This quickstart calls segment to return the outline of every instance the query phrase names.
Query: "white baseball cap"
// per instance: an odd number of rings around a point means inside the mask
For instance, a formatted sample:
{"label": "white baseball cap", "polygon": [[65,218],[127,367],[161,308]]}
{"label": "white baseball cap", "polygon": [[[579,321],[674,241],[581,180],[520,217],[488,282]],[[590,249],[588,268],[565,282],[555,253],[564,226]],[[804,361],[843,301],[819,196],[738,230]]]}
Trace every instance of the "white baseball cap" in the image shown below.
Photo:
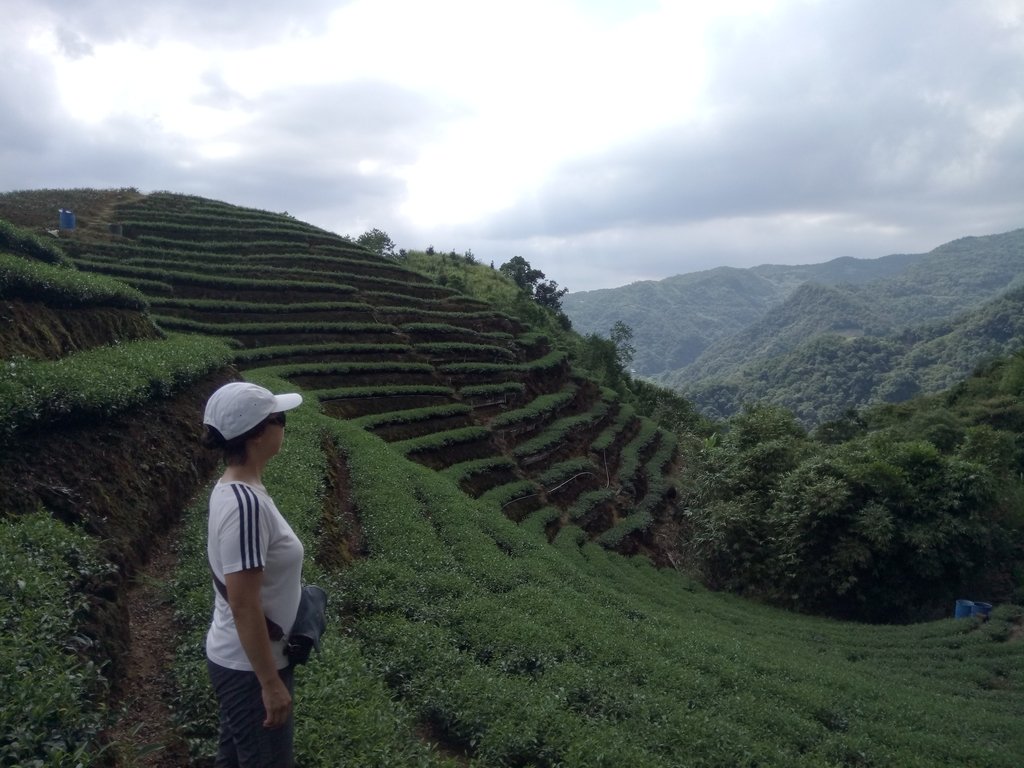
{"label": "white baseball cap", "polygon": [[265,388],[248,382],[233,382],[220,387],[209,399],[206,405],[203,422],[219,431],[226,441],[244,434],[258,425],[271,414],[291,410],[300,405],[303,400],[300,394],[294,393],[275,395]]}

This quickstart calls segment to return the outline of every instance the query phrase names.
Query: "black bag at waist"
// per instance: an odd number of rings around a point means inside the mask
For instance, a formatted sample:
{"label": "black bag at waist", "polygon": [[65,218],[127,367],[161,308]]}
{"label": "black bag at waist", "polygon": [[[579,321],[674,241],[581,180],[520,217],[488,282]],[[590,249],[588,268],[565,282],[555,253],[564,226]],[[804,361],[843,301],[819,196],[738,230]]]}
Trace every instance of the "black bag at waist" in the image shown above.
{"label": "black bag at waist", "polygon": [[[293,665],[306,663],[312,649],[320,650],[320,640],[326,628],[326,617],[327,595],[323,589],[315,585],[303,585],[301,592],[300,601],[294,623],[285,648],[285,655]],[[264,615],[270,641],[280,641],[284,636],[284,629]],[[228,602],[226,586],[211,572],[212,579],[219,594]]]}

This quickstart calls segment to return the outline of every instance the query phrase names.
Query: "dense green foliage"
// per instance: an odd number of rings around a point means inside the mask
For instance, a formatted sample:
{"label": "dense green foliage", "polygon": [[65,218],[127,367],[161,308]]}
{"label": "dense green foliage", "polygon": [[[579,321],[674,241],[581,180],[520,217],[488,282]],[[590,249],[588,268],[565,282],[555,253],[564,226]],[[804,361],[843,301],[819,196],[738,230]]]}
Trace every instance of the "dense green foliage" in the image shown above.
{"label": "dense green foliage", "polygon": [[99,275],[87,274],[67,266],[56,266],[27,259],[20,256],[0,252],[0,298],[19,298],[45,301],[57,307],[70,307],[96,305],[137,309],[144,309],[148,304],[142,293],[116,280]]}
{"label": "dense green foliage", "polygon": [[1024,462],[1023,356],[998,364],[945,395],[845,416],[809,437],[788,413],[764,407],[751,408],[731,420],[722,440],[708,439],[692,453],[684,498],[687,527],[683,546],[707,583],[806,611],[877,621],[902,621],[940,615],[960,590],[973,588],[998,601],[1024,597],[1024,486],[1019,471]]}
{"label": "dense green foliage", "polygon": [[30,259],[47,263],[66,266],[70,263],[63,251],[55,242],[46,240],[26,229],[15,226],[6,220],[0,219],[0,252],[9,252]]}
{"label": "dense green foliage", "polygon": [[380,256],[387,258],[394,258],[396,255],[394,242],[391,239],[385,232],[377,228],[373,228],[357,237],[355,242],[370,251]]}
{"label": "dense green foliage", "polygon": [[544,272],[534,268],[522,256],[515,256],[499,267],[499,271],[511,279],[521,291],[530,297],[538,304],[555,313],[567,328],[568,322],[561,313],[561,300],[568,291],[567,287],[560,289],[555,281],[546,281]]}
{"label": "dense green foliage", "polygon": [[122,411],[154,398],[164,398],[213,370],[222,367],[232,356],[232,350],[221,341],[199,337],[173,336],[163,340],[133,342],[85,351],[54,361],[8,360],[0,368],[0,434],[8,435],[18,430],[60,420],[96,418]]}
{"label": "dense green foliage", "polygon": [[89,592],[110,575],[115,568],[99,556],[96,540],[39,512],[0,525],[0,655],[0,764],[7,766],[93,766],[105,720],[105,710],[101,703],[106,695],[106,682],[97,663],[88,657],[92,640],[79,629],[89,614]]}

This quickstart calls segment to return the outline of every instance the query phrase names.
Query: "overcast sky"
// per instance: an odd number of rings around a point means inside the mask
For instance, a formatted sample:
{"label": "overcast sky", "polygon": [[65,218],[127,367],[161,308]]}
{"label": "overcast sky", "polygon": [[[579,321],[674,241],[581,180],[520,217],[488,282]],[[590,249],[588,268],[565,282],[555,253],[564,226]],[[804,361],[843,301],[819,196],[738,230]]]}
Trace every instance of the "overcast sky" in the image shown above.
{"label": "overcast sky", "polygon": [[388,232],[399,247],[471,251],[485,263],[521,255],[571,292],[610,287],[722,265],[822,262],[842,255],[869,258],[900,252],[923,252],[959,236],[992,234],[1024,226],[1024,0],[287,0],[0,0],[0,191],[49,187],[122,187],[190,193],[293,215],[338,233],[356,235],[374,226]]}

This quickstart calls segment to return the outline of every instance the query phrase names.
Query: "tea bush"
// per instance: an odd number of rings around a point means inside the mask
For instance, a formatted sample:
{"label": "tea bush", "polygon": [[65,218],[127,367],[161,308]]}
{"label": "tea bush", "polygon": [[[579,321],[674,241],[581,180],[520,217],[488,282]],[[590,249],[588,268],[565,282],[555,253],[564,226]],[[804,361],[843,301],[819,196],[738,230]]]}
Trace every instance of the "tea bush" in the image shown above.
{"label": "tea bush", "polygon": [[415,351],[447,357],[455,357],[461,354],[488,355],[493,356],[494,360],[501,359],[507,361],[515,360],[515,353],[508,348],[494,345],[476,344],[461,342],[421,342],[414,345]]}
{"label": "tea bush", "polygon": [[541,489],[532,480],[518,480],[510,483],[492,488],[478,498],[482,503],[493,504],[501,508],[505,507],[518,500],[537,495]]}
{"label": "tea bush", "polygon": [[215,299],[175,298],[161,298],[150,301],[153,308],[177,308],[207,310],[225,312],[281,313],[347,311],[351,310],[368,312],[372,310],[371,305],[361,302],[305,302],[283,303],[234,301]]}
{"label": "tea bush", "polygon": [[404,344],[335,343],[327,343],[300,345],[271,345],[235,351],[235,361],[241,363],[257,363],[268,359],[282,357],[315,356],[326,358],[332,355],[365,354],[371,353],[398,354],[410,352],[412,347]]}
{"label": "tea bush", "polygon": [[457,483],[478,474],[504,470],[513,471],[516,465],[505,456],[497,456],[465,461],[451,466],[441,472]]}
{"label": "tea bush", "polygon": [[500,382],[500,383],[477,385],[468,385],[460,388],[459,393],[465,397],[482,397],[509,394],[522,394],[526,388],[522,382]]}
{"label": "tea bush", "polygon": [[429,434],[424,436],[396,442],[391,444],[394,449],[400,453],[407,456],[416,453],[433,451],[443,448],[488,439],[491,433],[485,427],[472,426]]}
{"label": "tea bush", "polygon": [[578,457],[558,463],[537,475],[537,482],[546,489],[550,489],[580,474],[594,474],[594,468],[590,461],[582,457]]}
{"label": "tea bush", "polygon": [[108,686],[100,667],[87,655],[92,641],[78,629],[90,610],[85,590],[92,580],[103,580],[115,569],[99,555],[96,541],[84,532],[65,526],[42,511],[0,524],[0,660],[0,764],[8,766],[98,766],[97,756],[101,753],[100,734],[106,723],[105,700]]}
{"label": "tea bush", "polygon": [[379,414],[372,414],[351,420],[365,429],[372,429],[387,425],[400,424],[407,424],[434,419],[468,414],[472,411],[469,406],[459,403],[400,411],[391,411]]}
{"label": "tea bush", "polygon": [[202,337],[172,336],[164,340],[131,342],[84,351],[53,361],[39,361],[20,359],[0,362],[0,435],[58,420],[94,418],[119,412],[157,397],[165,397],[212,371],[225,365],[232,358],[232,350],[221,341]]}
{"label": "tea bush", "polygon": [[403,332],[415,334],[419,333],[432,335],[437,334],[445,334],[494,340],[507,340],[512,338],[512,334],[501,331],[480,332],[468,328],[447,323],[431,322],[410,322],[401,324],[400,328]]}
{"label": "tea bush", "polygon": [[262,289],[280,292],[283,282],[292,290],[305,289],[344,295],[354,293],[357,289],[352,286],[341,283],[291,279],[268,279],[237,277],[222,277],[219,270],[207,274],[191,271],[108,263],[79,257],[75,259],[76,265],[85,270],[111,275],[116,277],[154,280],[182,286],[194,286],[237,290]]}
{"label": "tea bush", "polygon": [[29,230],[16,226],[5,220],[0,219],[0,252],[6,251],[33,260],[61,266],[69,266],[70,262],[58,244],[45,240]]}
{"label": "tea bush", "polygon": [[412,362],[339,362],[286,364],[268,367],[264,370],[276,376],[284,378],[322,374],[339,374],[379,373],[383,374],[418,373],[429,374],[433,372],[433,367],[426,363]]}
{"label": "tea bush", "polygon": [[102,306],[144,310],[149,306],[146,297],[133,287],[112,278],[85,273],[70,267],[56,266],[5,253],[0,253],[0,298],[20,298],[46,302],[55,307]]}
{"label": "tea bush", "polygon": [[325,333],[341,335],[347,334],[376,333],[382,334],[392,332],[394,327],[386,324],[343,322],[297,322],[251,323],[240,322],[226,323],[210,323],[154,313],[153,318],[161,327],[172,330],[209,335],[247,336],[273,334],[308,334]]}
{"label": "tea bush", "polygon": [[523,423],[556,413],[567,406],[575,399],[578,389],[575,385],[569,385],[558,392],[548,395],[542,395],[535,398],[522,408],[502,413],[491,420],[490,425],[493,429],[511,428]]}
{"label": "tea bush", "polygon": [[454,395],[454,390],[450,387],[431,385],[406,385],[384,384],[376,386],[365,386],[334,388],[316,390],[312,392],[320,401],[382,397],[404,397],[422,395],[443,397]]}

